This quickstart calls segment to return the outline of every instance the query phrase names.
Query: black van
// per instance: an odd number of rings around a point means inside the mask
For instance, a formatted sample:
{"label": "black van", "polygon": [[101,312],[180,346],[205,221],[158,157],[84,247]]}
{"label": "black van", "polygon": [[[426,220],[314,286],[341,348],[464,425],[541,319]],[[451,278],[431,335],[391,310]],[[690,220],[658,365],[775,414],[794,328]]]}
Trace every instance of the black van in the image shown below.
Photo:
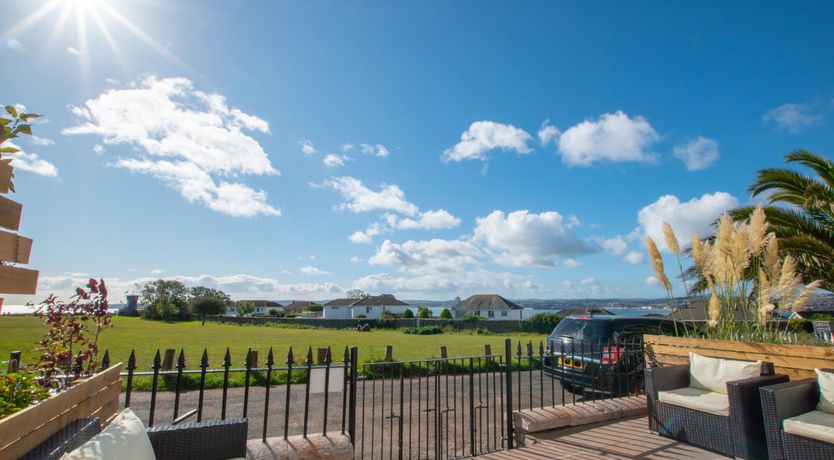
{"label": "black van", "polygon": [[642,349],[642,338],[643,334],[676,335],[678,326],[673,320],[663,317],[647,316],[583,315],[574,315],[561,320],[548,338],[545,356],[545,372],[558,379],[566,390],[579,394],[590,391],[616,396],[638,391],[643,383],[644,359]]}

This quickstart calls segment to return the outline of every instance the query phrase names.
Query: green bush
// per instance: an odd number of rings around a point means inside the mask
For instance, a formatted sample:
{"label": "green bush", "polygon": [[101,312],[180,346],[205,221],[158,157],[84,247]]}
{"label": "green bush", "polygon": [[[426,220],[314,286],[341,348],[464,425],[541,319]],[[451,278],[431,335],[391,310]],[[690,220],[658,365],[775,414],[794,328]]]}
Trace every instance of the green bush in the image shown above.
{"label": "green bush", "polygon": [[386,309],[385,308],[380,315],[380,319],[385,320],[392,320],[396,318],[396,316],[390,311]]}
{"label": "green bush", "polygon": [[414,318],[414,314],[410,309],[407,309],[403,312],[402,317],[402,318],[406,319],[410,319]]}
{"label": "green bush", "polygon": [[405,334],[422,335],[429,335],[440,334],[444,333],[443,327],[435,326],[424,326],[417,328],[404,328],[403,331]]}
{"label": "green bush", "polygon": [[423,307],[419,307],[418,310],[418,318],[425,319],[429,318],[431,317],[430,310],[427,308]]}
{"label": "green bush", "polygon": [[809,317],[808,320],[813,321],[834,321],[834,315],[823,313],[815,313]]}
{"label": "green bush", "polygon": [[449,320],[453,319],[452,313],[451,312],[448,308],[444,308],[439,316],[440,319],[444,319]]}
{"label": "green bush", "polygon": [[557,314],[549,313],[539,313],[520,322],[520,327],[522,332],[528,332],[546,334],[551,333],[561,319]]}
{"label": "green bush", "polygon": [[33,378],[32,374],[25,372],[14,372],[0,375],[0,419],[26,408],[34,403],[49,397],[49,393],[47,389],[43,387]]}
{"label": "green bush", "polygon": [[472,314],[467,314],[458,319],[461,321],[470,322],[474,322],[482,320],[482,317],[478,315]]}
{"label": "green bush", "polygon": [[366,319],[367,317],[366,315],[360,314],[361,315],[357,315],[353,318],[358,319]]}

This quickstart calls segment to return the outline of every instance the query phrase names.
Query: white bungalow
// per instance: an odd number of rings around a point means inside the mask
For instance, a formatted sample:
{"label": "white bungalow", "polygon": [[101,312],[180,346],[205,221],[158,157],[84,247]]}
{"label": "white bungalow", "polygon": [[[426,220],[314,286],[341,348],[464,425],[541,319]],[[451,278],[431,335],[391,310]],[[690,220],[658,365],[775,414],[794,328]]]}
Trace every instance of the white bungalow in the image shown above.
{"label": "white bungalow", "polygon": [[361,299],[336,299],[323,305],[323,317],[327,319],[343,319],[363,317],[369,319],[379,319],[384,311],[388,311],[393,314],[402,314],[408,309],[409,305],[397,299],[392,294],[384,294],[377,296],[368,296]]}
{"label": "white bungalow", "polygon": [[521,320],[523,308],[513,302],[498,295],[473,295],[453,306],[451,310],[455,319],[461,318],[466,315],[474,315],[485,319],[496,320]]}

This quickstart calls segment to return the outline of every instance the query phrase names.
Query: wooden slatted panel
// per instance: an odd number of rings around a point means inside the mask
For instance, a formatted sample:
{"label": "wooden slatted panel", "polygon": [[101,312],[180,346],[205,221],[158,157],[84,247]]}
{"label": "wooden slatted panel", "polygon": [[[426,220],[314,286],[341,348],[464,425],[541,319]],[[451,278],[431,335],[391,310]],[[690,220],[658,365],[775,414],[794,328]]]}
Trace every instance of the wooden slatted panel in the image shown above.
{"label": "wooden slatted panel", "polygon": [[0,266],[0,293],[11,294],[35,294],[37,286],[38,272],[39,271],[15,267],[5,266]]}
{"label": "wooden slatted panel", "polygon": [[0,193],[8,193],[13,173],[13,167],[9,164],[0,160]]}
{"label": "wooden slatted panel", "polygon": [[0,196],[0,227],[15,231],[19,229],[22,211],[22,205],[5,197]]}
{"label": "wooden slatted panel", "polygon": [[781,344],[753,343],[663,336],[645,335],[644,340],[647,364],[652,361],[666,365],[689,364],[688,354],[692,352],[706,356],[730,359],[767,361],[773,363],[777,373],[785,374],[794,379],[815,378],[814,369],[830,367],[834,361],[834,347]]}
{"label": "wooden slatted panel", "polygon": [[32,244],[32,240],[28,238],[12,233],[0,231],[0,260],[8,262],[27,264],[29,261]]}
{"label": "wooden slatted panel", "polygon": [[0,420],[0,458],[17,458],[35,447],[71,422],[81,418],[87,418],[94,414],[99,417],[102,422],[111,420],[116,415],[121,387],[120,375],[122,364],[120,363],[86,380],[79,382],[71,388],[40,403]]}

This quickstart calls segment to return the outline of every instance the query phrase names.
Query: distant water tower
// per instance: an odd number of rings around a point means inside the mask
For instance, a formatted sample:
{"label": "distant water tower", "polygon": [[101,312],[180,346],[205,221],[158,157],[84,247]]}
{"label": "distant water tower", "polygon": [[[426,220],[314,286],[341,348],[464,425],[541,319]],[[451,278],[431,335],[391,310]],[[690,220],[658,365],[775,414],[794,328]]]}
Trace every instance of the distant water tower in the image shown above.
{"label": "distant water tower", "polygon": [[130,310],[134,310],[138,309],[138,303],[139,295],[132,294],[134,295],[128,295],[126,296],[127,302],[127,309]]}

